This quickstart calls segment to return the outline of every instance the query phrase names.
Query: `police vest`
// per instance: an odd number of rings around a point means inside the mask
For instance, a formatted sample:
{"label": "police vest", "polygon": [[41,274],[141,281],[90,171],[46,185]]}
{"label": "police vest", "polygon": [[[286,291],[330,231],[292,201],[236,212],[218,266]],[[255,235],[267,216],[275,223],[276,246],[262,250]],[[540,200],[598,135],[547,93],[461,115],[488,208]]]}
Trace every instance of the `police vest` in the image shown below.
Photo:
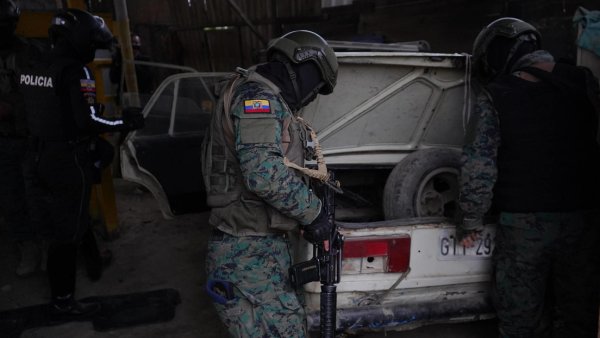
{"label": "police vest", "polygon": [[[229,114],[232,95],[241,84],[251,81],[259,83],[268,87],[280,98],[281,102],[285,102],[279,94],[280,90],[272,82],[255,72],[252,68],[241,76],[235,76],[223,89],[207,134],[202,144],[202,170],[207,196],[207,204],[212,208],[209,224],[233,235],[263,235],[296,229],[298,225],[297,221],[284,215],[269,205],[245,187],[239,164],[235,155],[233,127]],[[307,130],[306,125],[294,117],[288,108],[289,115],[285,122],[282,138],[284,145],[284,155],[290,162],[303,166]]]}
{"label": "police vest", "polygon": [[[595,140],[597,120],[589,102],[582,94],[586,92],[585,83],[578,83],[567,77],[575,70],[569,71],[566,65],[557,64],[551,76],[557,81],[544,80],[537,82],[529,82],[513,76],[502,76],[488,87],[499,119],[501,143],[497,157],[498,178],[494,188],[494,204],[500,211],[519,212],[566,212],[584,208],[589,204],[590,186],[598,184],[599,152]],[[556,85],[560,82],[568,84],[568,86]]]}
{"label": "police vest", "polygon": [[23,39],[15,37],[13,41],[6,46],[5,49],[0,51],[0,136],[17,137],[23,137],[27,135],[27,124],[23,97],[18,89],[18,75],[21,69],[28,65],[39,57],[40,51],[38,47]]}
{"label": "police vest", "polygon": [[73,61],[65,60],[48,64],[47,62],[41,63],[23,71],[19,76],[19,86],[21,91],[25,98],[36,98],[34,99],[26,99],[25,104],[28,115],[28,124],[31,134],[43,141],[67,141],[74,140],[78,137],[76,123],[68,102],[61,102],[61,97],[68,97],[68,95],[62,91],[68,88],[60,88],[61,75],[66,67],[70,67],[81,66]]}

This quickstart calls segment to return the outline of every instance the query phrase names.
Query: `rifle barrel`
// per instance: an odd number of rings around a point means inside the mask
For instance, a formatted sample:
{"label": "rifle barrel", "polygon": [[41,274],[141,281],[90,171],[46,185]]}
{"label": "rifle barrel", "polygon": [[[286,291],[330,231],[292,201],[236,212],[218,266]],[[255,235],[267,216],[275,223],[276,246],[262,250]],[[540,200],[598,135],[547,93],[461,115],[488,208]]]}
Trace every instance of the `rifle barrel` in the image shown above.
{"label": "rifle barrel", "polygon": [[336,326],[336,312],[337,302],[336,285],[332,284],[332,285],[321,285],[320,306],[320,326],[321,338],[334,338]]}

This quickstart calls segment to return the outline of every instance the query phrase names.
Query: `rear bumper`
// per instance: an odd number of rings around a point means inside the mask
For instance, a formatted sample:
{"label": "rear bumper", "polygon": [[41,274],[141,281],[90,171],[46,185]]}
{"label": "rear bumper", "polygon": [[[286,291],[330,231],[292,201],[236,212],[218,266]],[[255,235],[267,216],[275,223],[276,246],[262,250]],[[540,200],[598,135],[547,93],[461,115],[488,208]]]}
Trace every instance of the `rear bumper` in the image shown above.
{"label": "rear bumper", "polygon": [[[481,297],[476,297],[408,304],[404,303],[388,303],[381,305],[358,306],[350,308],[337,308],[337,329],[351,333],[363,331],[404,330],[428,324],[464,321],[471,321],[490,318],[494,316],[494,311],[490,299]],[[307,313],[309,331],[318,331],[320,320],[318,311]]]}

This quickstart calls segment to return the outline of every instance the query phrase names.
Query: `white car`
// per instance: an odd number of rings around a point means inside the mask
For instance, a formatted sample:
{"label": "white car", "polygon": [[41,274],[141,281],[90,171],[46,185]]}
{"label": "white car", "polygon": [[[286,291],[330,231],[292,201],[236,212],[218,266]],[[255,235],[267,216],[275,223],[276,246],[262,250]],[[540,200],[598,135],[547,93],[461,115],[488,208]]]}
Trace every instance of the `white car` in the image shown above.
{"label": "white car", "polygon": [[[304,109],[303,116],[317,131],[329,169],[334,171],[345,194],[336,196],[336,220],[345,239],[341,280],[337,287],[337,328],[347,332],[382,330],[402,330],[433,323],[487,319],[494,315],[490,300],[491,255],[494,247],[494,224],[488,225],[481,239],[474,248],[466,249],[457,243],[452,220],[457,211],[459,156],[469,112],[469,55],[408,52],[350,52],[337,54],[340,65],[337,87],[332,95],[320,97]],[[165,217],[192,211],[207,210],[201,174],[200,145],[216,101],[214,87],[227,73],[201,73],[189,72],[168,77],[157,89],[144,109],[146,128],[131,133],[121,147],[121,170],[124,178],[145,185],[156,197]],[[312,282],[304,286],[310,329],[318,330],[320,283]],[[301,238],[293,242],[295,262],[310,260],[313,247]]]}

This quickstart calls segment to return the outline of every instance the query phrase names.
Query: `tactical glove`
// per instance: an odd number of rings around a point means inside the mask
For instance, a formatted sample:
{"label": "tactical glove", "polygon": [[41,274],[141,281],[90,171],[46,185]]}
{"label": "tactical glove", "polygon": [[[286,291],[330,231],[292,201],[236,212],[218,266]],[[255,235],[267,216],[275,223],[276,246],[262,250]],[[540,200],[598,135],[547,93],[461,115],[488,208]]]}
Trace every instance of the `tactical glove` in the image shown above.
{"label": "tactical glove", "polygon": [[313,222],[309,224],[304,226],[303,231],[303,237],[308,241],[313,244],[317,244],[329,239],[332,228],[332,226],[329,221],[327,213],[324,207],[321,207],[320,212]]}
{"label": "tactical glove", "polygon": [[473,234],[479,234],[484,230],[483,221],[481,218],[477,218],[473,217],[465,216],[462,221],[457,225],[456,230],[456,237],[459,242],[465,238]]}

